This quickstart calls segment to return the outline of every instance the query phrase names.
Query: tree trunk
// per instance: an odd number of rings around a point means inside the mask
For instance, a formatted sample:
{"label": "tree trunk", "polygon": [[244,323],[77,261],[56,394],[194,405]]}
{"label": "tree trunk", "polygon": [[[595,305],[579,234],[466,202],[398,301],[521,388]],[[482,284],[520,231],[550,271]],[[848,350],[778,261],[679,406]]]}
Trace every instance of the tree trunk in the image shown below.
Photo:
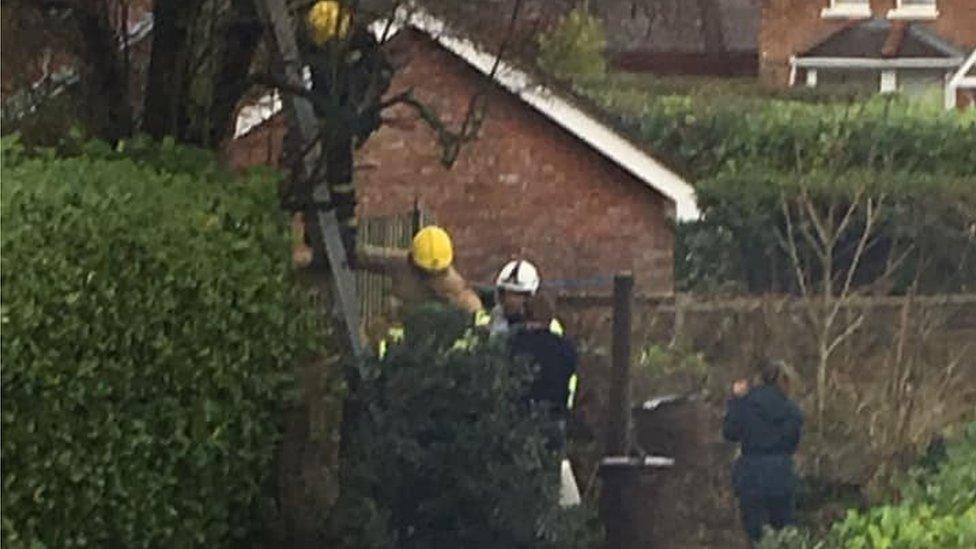
{"label": "tree trunk", "polygon": [[156,0],[154,10],[153,44],[147,80],[143,126],[143,130],[153,137],[159,139],[168,135],[177,137],[185,123],[179,120],[179,106],[183,101],[184,89],[182,76],[184,51],[190,15],[198,10],[200,1]]}
{"label": "tree trunk", "polygon": [[214,82],[213,104],[211,110],[211,132],[208,138],[210,144],[218,144],[226,137],[232,135],[236,110],[238,103],[249,87],[248,75],[254,56],[263,34],[263,29],[255,9],[254,3],[250,0],[234,0],[231,19],[220,38],[223,44],[224,53],[218,65],[217,77]]}
{"label": "tree trunk", "polygon": [[236,107],[249,86],[248,73],[263,31],[251,0],[195,0],[191,2],[177,2],[173,0],[159,0],[155,8],[154,40],[146,93],[143,129],[155,138],[171,136],[181,142],[209,147],[220,143],[232,130]]}
{"label": "tree trunk", "polygon": [[81,56],[83,60],[80,77],[82,83],[85,120],[89,130],[96,136],[113,143],[132,134],[133,116],[129,93],[129,76],[120,54],[117,37],[127,33],[126,23],[121,21],[119,31],[114,30],[109,14],[109,7],[106,2],[101,1],[82,9],[77,9],[75,13],[81,44]]}

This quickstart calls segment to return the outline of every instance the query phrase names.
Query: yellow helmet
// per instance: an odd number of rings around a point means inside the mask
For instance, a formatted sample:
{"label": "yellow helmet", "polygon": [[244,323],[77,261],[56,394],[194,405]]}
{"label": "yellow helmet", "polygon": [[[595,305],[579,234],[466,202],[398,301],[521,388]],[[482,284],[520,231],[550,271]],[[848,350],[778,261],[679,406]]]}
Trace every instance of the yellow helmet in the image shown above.
{"label": "yellow helmet", "polygon": [[351,21],[350,13],[336,0],[322,0],[315,3],[309,10],[307,16],[307,23],[312,41],[320,47],[336,35],[340,38],[344,38],[348,32]]}
{"label": "yellow helmet", "polygon": [[411,257],[414,264],[425,271],[432,272],[444,270],[451,266],[453,259],[453,249],[451,239],[445,230],[436,226],[429,226],[422,229],[414,236],[411,247]]}

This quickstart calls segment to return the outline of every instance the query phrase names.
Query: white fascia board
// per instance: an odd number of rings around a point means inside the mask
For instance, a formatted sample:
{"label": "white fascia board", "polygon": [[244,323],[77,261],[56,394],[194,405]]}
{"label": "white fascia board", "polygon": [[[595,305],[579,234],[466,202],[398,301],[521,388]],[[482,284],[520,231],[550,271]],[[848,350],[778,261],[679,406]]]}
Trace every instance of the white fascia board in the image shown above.
{"label": "white fascia board", "polygon": [[976,49],[974,49],[965,61],[949,80],[949,86],[958,86],[958,85],[975,77],[966,76],[972,68],[976,65]]}
{"label": "white fascia board", "polygon": [[857,4],[836,4],[822,9],[821,13],[821,17],[825,19],[853,19],[870,18],[872,14],[870,6],[868,2]]}
{"label": "white fascia board", "polygon": [[893,58],[889,59],[875,58],[810,57],[798,57],[795,62],[797,67],[806,68],[871,69],[920,69],[957,68],[964,60],[958,57],[948,58]]}
{"label": "white fascia board", "polygon": [[[543,86],[534,84],[528,74],[500,61],[494,75],[495,82],[576,137],[589,145],[653,189],[675,202],[677,220],[689,221],[700,218],[693,187],[689,183],[616,132],[585,112]],[[410,25],[430,36],[447,49],[486,76],[490,75],[496,62],[496,55],[481,50],[469,40],[456,37],[445,32],[446,28],[443,22],[425,13],[418,11],[411,16]]]}
{"label": "white fascia board", "polygon": [[903,4],[895,9],[891,10],[887,13],[887,18],[893,20],[933,20],[938,18],[939,13],[934,3],[927,5],[907,5]]}

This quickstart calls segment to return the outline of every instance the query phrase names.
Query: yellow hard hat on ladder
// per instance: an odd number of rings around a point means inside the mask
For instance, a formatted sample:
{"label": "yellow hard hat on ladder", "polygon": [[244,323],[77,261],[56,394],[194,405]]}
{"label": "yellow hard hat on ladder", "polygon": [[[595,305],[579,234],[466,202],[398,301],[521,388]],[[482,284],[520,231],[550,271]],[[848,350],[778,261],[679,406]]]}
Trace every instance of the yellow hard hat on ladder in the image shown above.
{"label": "yellow hard hat on ladder", "polygon": [[335,36],[343,39],[348,32],[351,21],[350,13],[338,0],[322,0],[315,3],[309,10],[307,16],[307,23],[311,39],[317,46],[321,46]]}
{"label": "yellow hard hat on ladder", "polygon": [[428,226],[419,231],[413,238],[410,253],[411,259],[416,266],[428,272],[436,272],[449,268],[453,261],[453,249],[451,239],[445,230],[436,226]]}

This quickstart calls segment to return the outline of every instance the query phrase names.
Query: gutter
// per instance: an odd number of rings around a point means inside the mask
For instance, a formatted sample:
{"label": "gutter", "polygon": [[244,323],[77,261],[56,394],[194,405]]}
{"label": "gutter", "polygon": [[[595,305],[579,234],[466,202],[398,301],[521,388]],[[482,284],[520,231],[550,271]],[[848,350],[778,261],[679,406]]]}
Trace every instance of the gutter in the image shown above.
{"label": "gutter", "polygon": [[964,57],[934,58],[853,58],[831,57],[798,57],[790,60],[794,68],[811,68],[874,69],[957,69],[964,61]]}

